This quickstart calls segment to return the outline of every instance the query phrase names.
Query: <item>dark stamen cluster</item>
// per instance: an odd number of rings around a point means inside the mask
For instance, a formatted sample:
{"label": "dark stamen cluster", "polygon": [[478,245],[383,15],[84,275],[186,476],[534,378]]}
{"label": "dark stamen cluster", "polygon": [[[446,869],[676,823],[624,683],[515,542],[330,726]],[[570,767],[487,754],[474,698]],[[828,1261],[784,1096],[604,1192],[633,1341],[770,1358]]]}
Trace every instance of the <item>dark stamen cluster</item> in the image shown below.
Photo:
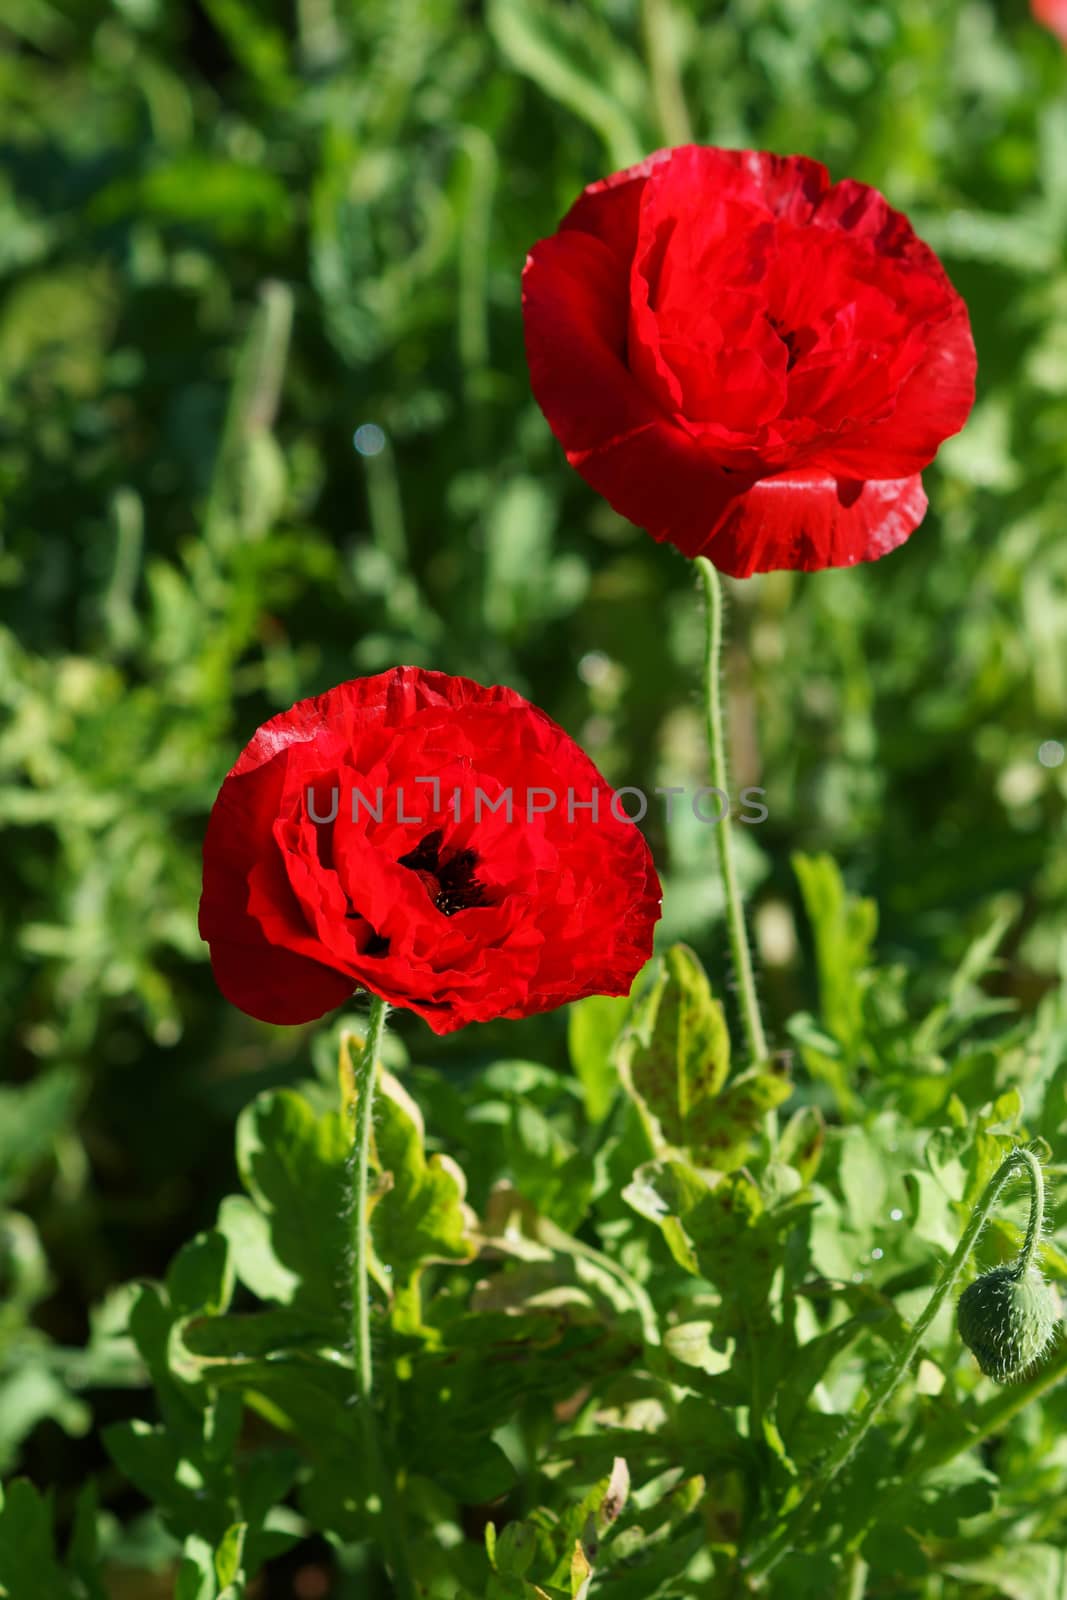
{"label": "dark stamen cluster", "polygon": [[437,880],[438,892],[434,899],[435,908],[445,916],[488,903],[485,891],[475,876],[477,857],[474,851],[468,849],[458,850],[442,861],[440,853],[443,840],[443,830],[435,830],[423,838],[415,849],[399,859],[399,864],[412,870],[429,874]]}

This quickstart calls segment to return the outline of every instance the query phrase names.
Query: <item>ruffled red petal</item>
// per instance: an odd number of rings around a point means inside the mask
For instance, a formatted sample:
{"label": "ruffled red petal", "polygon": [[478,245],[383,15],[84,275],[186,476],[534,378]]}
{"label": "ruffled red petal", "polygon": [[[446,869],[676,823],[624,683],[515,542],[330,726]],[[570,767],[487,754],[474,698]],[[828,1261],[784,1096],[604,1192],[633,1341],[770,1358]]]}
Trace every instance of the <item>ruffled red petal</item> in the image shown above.
{"label": "ruffled red petal", "polygon": [[896,480],[859,481],[836,478],[825,472],[810,470],[766,477],[736,501],[702,548],[685,549],[687,555],[705,554],[721,570],[734,577],[747,577],[754,573],[784,569],[812,571],[879,559],[903,543],[920,523],[928,505],[919,475]]}

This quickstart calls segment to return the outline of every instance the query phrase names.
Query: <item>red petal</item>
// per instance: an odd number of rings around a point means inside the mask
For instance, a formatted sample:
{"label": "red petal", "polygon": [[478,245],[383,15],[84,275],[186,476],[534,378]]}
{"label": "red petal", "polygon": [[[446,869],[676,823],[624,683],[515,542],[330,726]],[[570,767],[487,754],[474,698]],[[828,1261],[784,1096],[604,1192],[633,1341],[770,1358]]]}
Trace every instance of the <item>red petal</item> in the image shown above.
{"label": "red petal", "polygon": [[959,299],[948,321],[931,331],[929,347],[899,390],[893,411],[886,418],[855,430],[843,429],[839,442],[818,446],[818,465],[843,474],[862,473],[898,478],[919,471],[933,460],[941,443],[963,427],[974,403],[977,360],[966,307]]}
{"label": "red petal", "polygon": [[671,158],[672,151],[665,149],[656,152],[637,165],[589,185],[572,205],[560,225],[560,230],[576,230],[584,232],[600,240],[627,274],[635,250],[639,226],[641,201],[646,179],[657,166]]}
{"label": "red petal", "polygon": [[763,479],[739,499],[701,547],[679,546],[687,556],[706,555],[719,569],[736,578],[778,569],[812,571],[878,559],[903,543],[923,519],[927,504],[919,475],[893,480],[852,481],[811,470],[785,473]]}
{"label": "red petal", "polygon": [[[224,783],[211,814],[204,844],[204,880],[199,912],[199,934],[210,945],[212,964],[220,988],[230,1002],[263,1021],[292,1023],[309,1022],[342,1003],[354,991],[353,979],[270,941],[260,921],[249,912],[250,882],[256,872],[275,865],[276,894],[272,900],[279,938],[290,936],[293,943],[312,944],[304,916],[281,871],[272,833],[286,776],[287,756],[283,739],[268,736],[259,747],[264,759],[241,774],[235,770]],[[304,726],[298,716],[293,727]],[[263,736],[271,724],[258,731]]]}
{"label": "red petal", "polygon": [[[342,1005],[355,991],[354,981],[313,961],[271,945],[261,938],[254,943],[236,943],[216,938],[211,941],[210,950],[213,971],[219,988],[227,1000],[248,1014],[264,1022],[291,1025],[313,1021]],[[258,927],[248,918],[249,930]]]}
{"label": "red petal", "polygon": [[528,259],[522,282],[527,353],[534,395],[572,464],[621,514],[653,531],[663,526],[692,539],[705,538],[730,498],[751,480],[724,472],[696,442],[659,411],[628,370],[623,358],[628,302],[628,281],[620,277],[607,247],[590,235],[572,229],[538,243]]}
{"label": "red petal", "polygon": [[568,453],[600,447],[637,430],[662,415],[628,370],[625,360],[629,281],[620,274],[607,246],[589,234],[570,229],[540,242],[529,255],[523,274],[523,307],[527,354],[534,393],[553,430]]}

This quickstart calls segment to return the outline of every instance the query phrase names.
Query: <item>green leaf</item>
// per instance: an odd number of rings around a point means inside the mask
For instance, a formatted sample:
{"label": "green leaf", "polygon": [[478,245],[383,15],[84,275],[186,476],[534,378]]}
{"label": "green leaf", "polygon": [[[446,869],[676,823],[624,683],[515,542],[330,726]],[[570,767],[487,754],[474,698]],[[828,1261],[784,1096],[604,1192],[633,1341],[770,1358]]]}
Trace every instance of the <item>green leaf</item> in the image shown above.
{"label": "green leaf", "polygon": [[791,1439],[793,1427],[799,1419],[813,1390],[821,1382],[835,1360],[851,1349],[857,1340],[872,1329],[891,1320],[889,1307],[875,1305],[865,1309],[804,1343],[790,1364],[788,1383],[782,1387],[778,1400],[778,1421],[787,1439]]}
{"label": "green leaf", "polygon": [[846,1204],[845,1215],[848,1226],[860,1233],[865,1233],[882,1220],[887,1208],[886,1201],[888,1176],[882,1163],[875,1140],[862,1128],[854,1127],[842,1130],[839,1139],[839,1180]]}
{"label": "green leaf", "polygon": [[230,1195],[221,1200],[216,1229],[227,1238],[235,1272],[240,1281],[261,1299],[286,1305],[291,1304],[299,1288],[300,1276],[280,1262],[273,1249],[270,1218],[246,1195]]}
{"label": "green leaf", "polygon": [[587,1600],[594,1573],[594,1569],[579,1539],[575,1539],[570,1565],[569,1578],[571,1600]]}
{"label": "green leaf", "polygon": [[665,1160],[645,1163],[635,1171],[632,1180],[623,1191],[623,1199],[639,1214],[660,1227],[673,1257],[686,1271],[695,1274],[699,1271],[696,1255],[682,1221],[709,1191],[706,1181],[692,1168],[680,1161]]}
{"label": "green leaf", "polygon": [[239,163],[202,153],[192,152],[158,163],[138,178],[118,179],[99,190],[90,204],[93,220],[107,225],[141,212],[166,223],[199,224],[212,227],[235,241],[257,236],[279,238],[289,230],[292,217],[292,198],[278,175],[259,166]]}
{"label": "green leaf", "polygon": [[916,1053],[925,1054],[942,1049],[965,1028],[977,1020],[1005,1009],[1005,1001],[991,1000],[978,986],[982,978],[996,968],[995,953],[1009,927],[1017,920],[1018,908],[1014,905],[993,912],[986,926],[968,946],[949,982],[945,996],[931,1011],[914,1035]]}
{"label": "green leaf", "polygon": [[628,998],[593,995],[571,1005],[568,1012],[568,1042],[571,1061],[582,1087],[587,1117],[597,1125],[606,1118],[618,1087],[619,1077],[615,1056],[615,1047],[630,1007]]}
{"label": "green leaf", "polygon": [[227,1529],[215,1553],[215,1568],[220,1588],[231,1586],[243,1586],[245,1576],[243,1568],[245,1546],[248,1529],[246,1523],[235,1523]]}
{"label": "green leaf", "polygon": [[225,1502],[217,1502],[210,1493],[203,1472],[181,1450],[166,1429],[137,1420],[108,1425],[103,1435],[106,1448],[120,1470],[167,1518],[180,1535],[193,1532],[220,1539],[229,1521]]}
{"label": "green leaf", "polygon": [[178,1315],[187,1315],[197,1311],[217,1315],[227,1308],[232,1298],[234,1281],[227,1240],[221,1232],[211,1231],[198,1234],[179,1251],[168,1269],[166,1286],[172,1310]]}
{"label": "green leaf", "polygon": [[[250,1228],[235,1249],[235,1264],[242,1277],[251,1258],[252,1270],[247,1286],[257,1290],[270,1284],[279,1300],[324,1324],[336,1327],[344,1319],[345,1269],[348,1248],[346,1163],[351,1139],[339,1113],[316,1114],[306,1099],[289,1089],[262,1094],[240,1115],[237,1132],[237,1164],[246,1189],[269,1227],[270,1251],[276,1265],[273,1270],[265,1266],[262,1234]],[[238,1226],[248,1223],[247,1212],[237,1211]],[[233,1207],[225,1219],[232,1228]]]}
{"label": "green leaf", "polygon": [[89,1433],[92,1423],[92,1412],[84,1400],[74,1394],[48,1364],[44,1347],[37,1349],[32,1347],[22,1352],[11,1369],[0,1376],[0,1470],[9,1471],[17,1464],[21,1444],[43,1420],[49,1419],[71,1437],[82,1437]]}
{"label": "green leaf", "polygon": [[655,1123],[666,1146],[687,1151],[715,1166],[726,1165],[744,1147],[763,1110],[781,1098],[765,1079],[748,1075],[722,1097],[729,1070],[729,1039],[722,1004],[713,998],[705,973],[694,954],[682,944],[668,950],[650,991],[638,1003],[631,1026],[620,1046],[620,1071],[628,1091]]}
{"label": "green leaf", "polygon": [[218,1590],[213,1551],[210,1543],[196,1535],[190,1535],[185,1539],[175,1581],[174,1600],[217,1600]]}
{"label": "green leaf", "polygon": [[793,1166],[805,1183],[810,1182],[817,1174],[825,1143],[825,1118],[816,1106],[808,1105],[797,1110],[782,1129],[777,1150],[777,1161]]}
{"label": "green leaf", "polygon": [[734,1356],[734,1340],[719,1340],[723,1347],[717,1349],[713,1341],[719,1334],[712,1321],[699,1320],[679,1324],[668,1328],[663,1337],[664,1347],[673,1358],[684,1365],[698,1369],[710,1375],[715,1375],[729,1370]]}
{"label": "green leaf", "polygon": [[[52,1495],[41,1496],[35,1486],[25,1479],[15,1479],[0,1490],[0,1594],[15,1600],[84,1600],[88,1590],[61,1566],[55,1549]],[[103,1600],[103,1590],[90,1572],[88,1591],[95,1600]]]}
{"label": "green leaf", "polygon": [[507,1523],[497,1537],[491,1522],[486,1527],[487,1550],[494,1570],[505,1576],[522,1577],[529,1569],[537,1550],[539,1539],[538,1529],[532,1523],[521,1521]]}
{"label": "green leaf", "polygon": [[692,1240],[701,1273],[719,1288],[725,1297],[738,1300],[753,1307],[763,1307],[780,1255],[776,1219],[766,1214],[759,1190],[747,1175],[738,1173],[725,1177],[712,1189],[683,1218],[687,1233]]}
{"label": "green leaf", "polygon": [[691,1115],[688,1122],[689,1147],[702,1164],[727,1172],[739,1166],[745,1158],[766,1114],[788,1100],[792,1092],[792,1085],[784,1066],[776,1066],[773,1070],[764,1072],[754,1069],[732,1080],[717,1098],[708,1100]]}
{"label": "green leaf", "polygon": [[971,1560],[944,1560],[942,1569],[946,1575],[967,1585],[976,1585],[993,1590],[1005,1600],[1060,1600],[1067,1590],[1067,1553],[1063,1548],[1050,1544],[1013,1541],[1010,1548]]}
{"label": "green leaf", "polygon": [[432,1262],[466,1262],[473,1259],[478,1247],[469,1232],[477,1219],[465,1203],[466,1178],[452,1158],[438,1152],[426,1158],[424,1122],[418,1106],[390,1073],[380,1070],[378,1095],[375,1104],[374,1149],[377,1168],[391,1177],[391,1184],[376,1202],[371,1219],[372,1236],[379,1259],[390,1267],[397,1288],[409,1286],[424,1266]]}
{"label": "green leaf", "polygon": [[219,1317],[194,1317],[176,1323],[170,1335],[169,1349],[171,1368],[186,1381],[218,1384],[250,1381],[250,1375],[270,1368],[279,1373],[285,1363],[298,1367],[320,1363],[332,1372],[344,1358],[328,1341],[321,1328],[309,1327],[299,1315],[280,1310]]}
{"label": "green leaf", "polygon": [[863,1036],[863,1002],[867,968],[878,922],[876,902],[847,894],[838,866],[829,855],[807,856],[796,852],[792,860],[815,939],[822,1017],[827,1027],[844,1048],[850,1064],[855,1057]]}
{"label": "green leaf", "polygon": [[504,1155],[517,1187],[539,1210],[568,1232],[573,1232],[580,1226],[587,1213],[595,1179],[595,1171],[587,1156],[562,1134],[554,1123],[529,1102],[512,1103],[510,1116],[504,1130]]}

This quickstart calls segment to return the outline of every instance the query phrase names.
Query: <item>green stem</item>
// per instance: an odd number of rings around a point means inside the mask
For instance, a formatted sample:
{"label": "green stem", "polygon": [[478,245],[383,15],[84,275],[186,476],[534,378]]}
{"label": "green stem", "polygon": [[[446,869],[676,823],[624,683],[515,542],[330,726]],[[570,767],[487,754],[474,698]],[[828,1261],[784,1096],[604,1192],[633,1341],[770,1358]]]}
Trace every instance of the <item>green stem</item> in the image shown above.
{"label": "green stem", "polygon": [[[728,931],[743,1023],[750,1056],[755,1063],[765,1060],[768,1053],[757,997],[741,895],[733,856],[731,816],[728,809],[715,831],[726,901]],[[721,696],[722,590],[717,571],[705,557],[696,557],[695,564],[702,578],[706,604],[706,642],[704,666],[704,684],[708,742],[710,748],[712,785],[724,794],[728,794],[723,709]],[[775,1142],[776,1126],[769,1125],[771,1144]],[[768,1119],[777,1119],[773,1110]]]}
{"label": "green stem", "polygon": [[371,1474],[380,1498],[383,1542],[397,1600],[414,1600],[415,1592],[407,1562],[407,1543],[394,1478],[382,1445],[373,1398],[373,1371],[370,1330],[368,1192],[369,1155],[377,1064],[388,1006],[379,997],[372,997],[367,1033],[355,1072],[355,1128],[350,1167],[351,1333],[356,1395]]}
{"label": "green stem", "polygon": [[1044,1214],[1045,1196],[1043,1175],[1040,1162],[1032,1151],[1026,1150],[1022,1152],[1027,1159],[1031,1186],[1031,1204],[1027,1230],[1018,1265],[1020,1277],[1025,1276],[1033,1266],[1039,1245]]}
{"label": "green stem", "polygon": [[1039,1161],[1031,1151],[1019,1146],[1007,1156],[986,1187],[949,1262],[945,1266],[925,1308],[915,1322],[905,1346],[871,1391],[866,1405],[846,1429],[803,1498],[780,1523],[778,1531],[757,1544],[743,1562],[749,1577],[765,1576],[796,1545],[834,1478],[850,1459],[878,1415],[905,1376],[943,1302],[952,1291],[985,1224],[1005,1185],[1020,1167],[1026,1167],[1031,1185],[1031,1211],[1024,1252],[1033,1255],[1040,1230],[1044,1193]]}
{"label": "green stem", "polygon": [[247,452],[250,439],[270,433],[279,406],[292,329],[294,299],[292,290],[280,281],[268,280],[260,288],[259,303],[243,345],[230,395],[203,519],[205,540],[212,547],[228,547],[238,540],[261,535],[265,530],[260,522],[241,522],[248,515],[245,491],[249,473]]}
{"label": "green stem", "polygon": [[842,1600],[863,1600],[867,1590],[868,1565],[858,1550],[851,1553],[847,1561],[842,1592]]}
{"label": "green stem", "polygon": [[665,137],[671,146],[692,143],[693,135],[672,35],[673,19],[669,0],[642,0],[641,9],[645,48],[657,115]]}

